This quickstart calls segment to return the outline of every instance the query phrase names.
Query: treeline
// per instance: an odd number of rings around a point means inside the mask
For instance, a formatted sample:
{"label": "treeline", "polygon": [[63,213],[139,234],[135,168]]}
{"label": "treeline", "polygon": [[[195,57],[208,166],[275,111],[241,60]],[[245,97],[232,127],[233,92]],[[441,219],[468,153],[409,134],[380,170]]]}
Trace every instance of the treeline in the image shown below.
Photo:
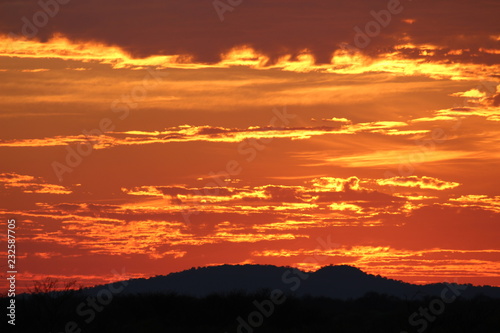
{"label": "treeline", "polygon": [[[500,333],[500,300],[480,296],[472,299],[457,298],[444,306],[434,298],[426,298],[422,300],[407,300],[371,293],[359,299],[346,301],[315,297],[296,297],[266,290],[253,294],[237,292],[198,298],[173,294],[125,295],[118,294],[111,298],[90,298],[81,292],[72,291],[61,294],[38,294],[16,299],[16,326],[13,331],[4,317],[2,332],[73,333],[91,333],[95,332],[118,333],[167,333],[254,333],[332,333],[339,332],[360,333],[423,332],[434,333],[449,332],[458,333],[463,332]],[[7,308],[9,299],[3,297],[0,301],[3,309]]]}

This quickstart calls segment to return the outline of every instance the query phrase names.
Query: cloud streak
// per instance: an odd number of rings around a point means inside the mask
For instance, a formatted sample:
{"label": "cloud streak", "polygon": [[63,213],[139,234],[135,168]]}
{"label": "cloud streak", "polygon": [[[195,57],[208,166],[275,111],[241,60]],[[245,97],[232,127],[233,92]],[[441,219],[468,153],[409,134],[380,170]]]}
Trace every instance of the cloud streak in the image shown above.
{"label": "cloud streak", "polygon": [[23,193],[50,194],[71,194],[72,190],[60,185],[46,183],[42,178],[26,175],[22,175],[15,173],[0,173],[0,184],[6,189],[20,189]]}

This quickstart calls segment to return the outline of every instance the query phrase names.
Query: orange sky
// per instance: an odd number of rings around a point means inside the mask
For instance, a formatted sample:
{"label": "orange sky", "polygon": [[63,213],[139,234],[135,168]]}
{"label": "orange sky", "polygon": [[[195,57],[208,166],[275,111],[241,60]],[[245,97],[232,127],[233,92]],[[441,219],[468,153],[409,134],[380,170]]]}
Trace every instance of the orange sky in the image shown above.
{"label": "orange sky", "polygon": [[[311,270],[327,264],[350,264],[367,272],[416,283],[447,281],[500,286],[500,179],[498,175],[500,143],[499,32],[495,14],[499,5],[486,1],[441,1],[429,10],[429,1],[401,2],[386,24],[362,46],[355,27],[364,29],[394,1],[314,2],[273,0],[265,4],[244,3],[223,14],[223,22],[211,3],[199,4],[149,0],[140,6],[132,1],[59,4],[57,13],[27,37],[24,17],[30,21],[41,8],[35,0],[19,6],[10,0],[0,5],[0,215],[3,221],[14,217],[18,222],[19,289],[42,277],[79,280],[84,286],[116,279],[111,270],[126,271],[129,277],[149,277],[199,266],[244,263],[289,265]],[[458,20],[468,14],[467,23]]]}

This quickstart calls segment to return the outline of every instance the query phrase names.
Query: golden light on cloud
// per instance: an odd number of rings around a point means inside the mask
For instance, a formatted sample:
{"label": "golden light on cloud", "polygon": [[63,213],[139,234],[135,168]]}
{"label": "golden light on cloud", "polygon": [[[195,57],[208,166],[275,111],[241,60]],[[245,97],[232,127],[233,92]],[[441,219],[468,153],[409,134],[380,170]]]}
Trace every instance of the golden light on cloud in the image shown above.
{"label": "golden light on cloud", "polygon": [[425,117],[413,119],[411,121],[412,123],[419,122],[426,122],[445,121],[456,121],[456,119],[455,117],[445,116],[436,116],[432,117]]}
{"label": "golden light on cloud", "polygon": [[458,204],[464,207],[481,207],[492,211],[500,214],[500,196],[495,196],[491,197],[486,195],[465,195],[458,198],[450,198],[450,201]]}
{"label": "golden light on cloud", "polygon": [[457,108],[453,108],[445,109],[437,111],[437,116],[442,116],[449,117],[447,116],[456,117],[474,117],[472,116],[482,117],[489,121],[499,121],[500,117],[500,106],[483,106],[479,107],[473,106],[467,106],[469,107]]}
{"label": "golden light on cloud", "polygon": [[36,73],[41,72],[45,72],[50,70],[51,69],[40,68],[38,69],[27,69],[21,70],[21,72]]}
{"label": "golden light on cloud", "polygon": [[[318,249],[314,250],[304,249],[295,250],[289,249],[255,251],[251,253],[253,257],[269,257],[292,258],[295,267],[308,270],[316,270],[322,267],[324,262],[331,258],[338,258],[337,264],[344,264],[353,265],[365,271],[377,274],[390,272],[394,275],[401,276],[411,276],[417,270],[424,274],[428,280],[422,279],[419,283],[429,283],[433,277],[441,277],[448,270],[463,269],[472,276],[485,277],[495,276],[500,270],[500,265],[486,260],[480,260],[474,266],[462,267],[467,261],[459,259],[451,259],[450,256],[455,255],[459,256],[474,253],[478,255],[492,255],[500,253],[497,249],[490,249],[474,251],[456,249],[429,249],[418,251],[414,251],[402,249],[397,249],[387,246],[355,246],[351,247],[339,246],[338,248],[323,250]],[[479,271],[473,267],[489,267],[488,271]],[[303,261],[306,257],[313,260]]]}
{"label": "golden light on cloud", "polygon": [[21,175],[14,173],[2,173],[0,176],[0,185],[2,185],[7,189],[17,188],[22,190],[25,193],[52,194],[70,194],[73,192],[71,190],[63,186],[54,184],[50,184],[46,183],[43,179],[31,176],[25,175]]}
{"label": "golden light on cloud", "polygon": [[[318,165],[340,165],[350,167],[390,166],[393,165],[403,165],[410,162],[420,163],[426,163],[435,162],[458,159],[469,159],[474,158],[475,153],[464,151],[427,151],[423,153],[419,150],[413,149],[401,149],[397,150],[384,150],[348,156],[336,157],[324,157],[321,162],[312,162],[306,164],[311,166]],[[311,156],[306,158],[313,160],[318,158],[315,156]]]}
{"label": "golden light on cloud", "polygon": [[354,176],[345,179],[343,178],[325,177],[317,178],[312,180],[312,185],[316,190],[321,191],[342,191],[346,189],[359,190],[359,179]]}
{"label": "golden light on cloud", "polygon": [[477,89],[472,89],[464,92],[460,92],[451,94],[451,96],[464,97],[479,98],[483,98],[487,96],[488,95],[484,92],[482,92]]}
{"label": "golden light on cloud", "polygon": [[408,123],[398,122],[382,121],[371,123],[362,123],[345,125],[340,128],[322,126],[318,127],[302,127],[298,128],[266,126],[268,127],[252,126],[245,129],[204,126],[194,126],[185,124],[160,131],[151,132],[136,130],[121,132],[109,132],[99,136],[75,135],[36,139],[21,139],[0,141],[0,147],[44,147],[63,146],[74,144],[92,145],[93,149],[104,149],[119,146],[126,146],[181,142],[198,142],[196,141],[235,143],[251,139],[279,139],[306,140],[318,136],[352,134],[363,132],[375,133],[383,135],[411,135],[428,133],[430,130],[401,130],[392,127],[401,127],[408,126]]}
{"label": "golden light on cloud", "polygon": [[376,184],[383,186],[392,186],[411,187],[415,187],[423,189],[443,190],[452,189],[461,185],[456,182],[449,182],[438,179],[431,177],[424,176],[420,177],[414,176],[410,176],[408,177],[396,177],[384,179],[380,179],[376,180]]}
{"label": "golden light on cloud", "polygon": [[414,19],[404,19],[401,21],[405,22],[403,23],[412,24],[416,22],[416,20]]}
{"label": "golden light on cloud", "polygon": [[[395,47],[396,52],[385,54],[377,59],[372,59],[358,53],[350,53],[340,49],[334,52],[330,64],[319,65],[315,63],[314,56],[307,50],[303,50],[294,61],[290,55],[283,56],[274,64],[269,64],[269,57],[259,53],[250,47],[245,45],[236,46],[228,52],[221,55],[221,59],[217,64],[195,63],[191,55],[184,54],[164,55],[155,55],[140,59],[132,57],[120,48],[93,42],[77,43],[70,40],[59,33],[44,43],[34,40],[15,40],[6,36],[0,37],[0,56],[24,58],[55,58],[79,61],[83,63],[94,62],[112,65],[114,69],[129,68],[141,69],[150,66],[160,68],[181,68],[188,69],[211,68],[226,68],[234,66],[245,66],[259,70],[274,69],[296,72],[318,72],[348,74],[356,74],[374,72],[385,72],[403,76],[416,75],[425,75],[434,78],[442,78],[446,77],[458,80],[472,80],[487,77],[489,73],[498,71],[500,67],[496,65],[460,64],[451,64],[441,61],[430,62],[424,57],[432,55],[432,50],[440,49],[436,46],[427,44],[415,45],[410,43],[399,45]],[[418,60],[406,59],[400,51],[409,49],[420,50],[423,58]]]}
{"label": "golden light on cloud", "polygon": [[133,59],[120,48],[115,46],[110,46],[99,43],[86,42],[84,44],[73,42],[61,35],[54,35],[48,42],[44,43],[34,40],[25,40],[19,39],[15,40],[5,36],[0,39],[0,56],[5,56],[23,58],[57,58],[65,60],[75,60],[84,63],[93,61],[111,65],[115,68],[150,66],[163,66],[172,63],[180,62],[181,56],[154,56],[144,59]]}
{"label": "golden light on cloud", "polygon": [[330,209],[336,211],[334,210],[344,211],[346,210],[359,213],[362,213],[362,208],[357,205],[349,203],[341,202],[343,203],[333,203],[328,206]]}
{"label": "golden light on cloud", "polygon": [[221,55],[222,60],[219,64],[224,67],[235,66],[247,66],[253,68],[260,68],[264,67],[269,60],[269,58],[261,54],[259,54],[251,48],[243,46],[234,48],[227,53]]}

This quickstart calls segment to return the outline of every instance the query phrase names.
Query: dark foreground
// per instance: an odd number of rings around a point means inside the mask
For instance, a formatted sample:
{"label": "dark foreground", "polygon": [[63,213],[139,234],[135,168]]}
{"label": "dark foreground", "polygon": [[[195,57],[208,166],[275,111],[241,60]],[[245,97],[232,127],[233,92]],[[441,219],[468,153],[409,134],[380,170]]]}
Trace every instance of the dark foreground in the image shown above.
{"label": "dark foreground", "polygon": [[[366,333],[417,332],[500,333],[500,300],[480,296],[469,300],[457,298],[446,303],[437,297],[411,301],[370,293],[359,299],[343,301],[326,298],[296,297],[263,291],[256,294],[234,293],[197,298],[177,295],[117,295],[108,299],[104,293],[99,300],[76,292],[70,292],[56,297],[45,294],[35,295],[28,299],[17,299],[16,304],[16,327],[9,326],[4,313],[1,332],[74,333],[94,332],[119,333],[189,332],[246,333],[257,332],[288,333],[355,332]],[[1,308],[6,310],[8,300],[4,297],[1,301]]]}

